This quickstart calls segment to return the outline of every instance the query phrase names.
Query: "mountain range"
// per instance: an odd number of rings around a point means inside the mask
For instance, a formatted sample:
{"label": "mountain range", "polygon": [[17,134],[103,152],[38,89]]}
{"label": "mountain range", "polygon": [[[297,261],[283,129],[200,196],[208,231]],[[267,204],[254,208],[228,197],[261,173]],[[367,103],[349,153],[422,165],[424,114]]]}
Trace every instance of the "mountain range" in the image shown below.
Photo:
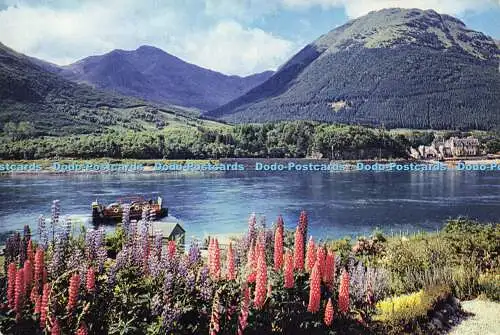
{"label": "mountain range", "polygon": [[311,120],[392,127],[440,129],[489,129],[500,124],[500,77],[499,68],[500,52],[495,40],[481,33],[468,29],[463,22],[451,16],[439,14],[432,10],[404,9],[386,9],[370,13],[340,26],[308,45],[290,59],[268,80],[237,99],[204,115],[237,123],[306,119]]}
{"label": "mountain range", "polygon": [[144,45],[133,51],[115,50],[100,56],[90,56],[70,65],[61,67],[51,66],[46,66],[47,69],[75,82],[85,83],[97,88],[110,90],[123,94],[161,103],[165,103],[207,110],[216,108],[242,95],[252,88],[267,80],[274,72],[269,71],[245,77],[229,76],[188,63],[158,48]]}
{"label": "mountain range", "polygon": [[142,46],[133,51],[115,50],[103,55],[88,57],[67,66],[60,66],[20,54],[0,43],[0,127],[7,122],[31,121],[40,134],[55,135],[101,131],[110,127],[118,129],[144,129],[176,118],[177,122],[191,122],[202,113],[202,118],[233,123],[263,122],[285,120],[311,120],[377,126],[431,129],[490,129],[500,126],[500,52],[498,42],[482,33],[468,29],[459,19],[430,10],[406,9],[384,9],[350,21],[313,41],[292,57],[275,72],[270,71],[245,77],[229,76],[188,63],[160,49],[150,46]]}
{"label": "mountain range", "polygon": [[[111,128],[119,130],[142,130],[149,129],[172,122],[184,124],[199,124],[203,122],[196,118],[200,113],[188,109],[167,105],[159,105],[139,99],[116,94],[73,82],[53,73],[59,71],[57,66],[20,54],[0,43],[0,130],[8,123],[18,124],[22,122],[29,122],[33,128],[33,136],[54,135],[56,136],[74,134],[99,133]],[[53,67],[49,72],[46,67]]]}

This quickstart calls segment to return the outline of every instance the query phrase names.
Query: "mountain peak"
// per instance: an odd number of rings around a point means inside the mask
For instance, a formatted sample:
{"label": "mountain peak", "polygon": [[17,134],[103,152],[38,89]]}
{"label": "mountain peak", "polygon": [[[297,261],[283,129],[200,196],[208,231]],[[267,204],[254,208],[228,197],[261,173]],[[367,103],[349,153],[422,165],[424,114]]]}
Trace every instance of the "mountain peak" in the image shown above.
{"label": "mountain peak", "polygon": [[465,24],[458,19],[448,15],[442,15],[433,10],[390,8],[371,12],[366,15],[350,21],[316,40],[313,44],[319,51],[338,52],[361,47],[368,48],[391,48],[408,45],[415,45],[443,51],[460,51],[481,59],[491,59],[496,57],[496,46],[493,40],[481,33],[466,28]]}
{"label": "mountain peak", "polygon": [[166,54],[168,53],[159,48],[153,46],[147,45],[141,45],[135,50],[136,52],[145,53],[157,53]]}
{"label": "mountain peak", "polygon": [[500,78],[498,72],[499,48],[492,39],[482,33],[468,29],[460,20],[448,15],[442,15],[433,10],[390,8],[372,12],[348,22],[324,35],[302,49],[280,68],[272,77],[243,96],[207,113],[207,117],[213,117],[232,122],[260,122],[302,119],[341,123],[373,125],[383,125],[387,127],[449,129],[489,129],[500,124],[499,113]]}

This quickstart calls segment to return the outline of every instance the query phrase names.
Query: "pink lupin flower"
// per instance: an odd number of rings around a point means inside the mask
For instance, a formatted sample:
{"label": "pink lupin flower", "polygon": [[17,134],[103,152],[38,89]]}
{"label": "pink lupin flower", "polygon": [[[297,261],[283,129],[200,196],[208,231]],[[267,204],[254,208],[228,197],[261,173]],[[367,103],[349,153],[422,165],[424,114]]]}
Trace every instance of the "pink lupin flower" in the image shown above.
{"label": "pink lupin flower", "polygon": [[216,280],[220,278],[221,274],[221,270],[220,251],[219,244],[217,239],[215,239],[214,242],[211,259],[213,260],[212,278]]}
{"label": "pink lupin flower", "polygon": [[250,290],[248,286],[245,286],[243,290],[240,314],[238,318],[238,335],[243,335],[244,331],[248,324],[247,320],[248,320],[249,311],[250,297]]}
{"label": "pink lupin flower", "polygon": [[302,211],[300,214],[298,226],[300,230],[303,237],[303,245],[305,245],[306,241],[307,234],[308,230],[308,217],[306,211]]}
{"label": "pink lupin flower", "polygon": [[9,264],[7,274],[8,283],[7,292],[7,297],[8,305],[10,308],[14,308],[15,302],[15,293],[17,269],[15,263],[14,264],[13,262]]}
{"label": "pink lupin flower", "polygon": [[345,270],[342,272],[339,292],[338,307],[340,312],[346,314],[349,310],[350,299],[349,296],[349,281],[350,283],[349,273]]}
{"label": "pink lupin flower", "polygon": [[275,229],[274,250],[274,268],[277,272],[282,267],[283,263],[283,248],[284,230],[283,225],[277,224],[276,231]]}
{"label": "pink lupin flower", "polygon": [[51,287],[49,283],[45,283],[43,287],[43,291],[42,296],[40,310],[40,326],[43,330],[45,328],[46,324],[48,308],[48,304],[50,296],[51,291]]}
{"label": "pink lupin flower", "polygon": [[304,268],[304,239],[299,227],[297,227],[295,232],[294,247],[294,269],[299,270],[303,270]]}
{"label": "pink lupin flower", "polygon": [[38,296],[35,303],[34,312],[36,314],[40,314],[42,305],[42,297],[43,296],[39,295]]}
{"label": "pink lupin flower", "polygon": [[32,290],[31,288],[30,296],[30,300],[32,303],[36,303],[37,300],[39,295],[38,292],[38,288],[35,286],[33,286]]}
{"label": "pink lupin flower", "polygon": [[233,250],[232,245],[232,243],[230,243],[228,248],[227,259],[227,279],[230,280],[236,280],[235,262]]}
{"label": "pink lupin flower", "polygon": [[309,286],[310,290],[309,295],[309,302],[307,310],[312,313],[318,312],[320,308],[321,290],[321,280],[319,267],[317,261],[312,270],[310,277],[310,281]]}
{"label": "pink lupin flower", "polygon": [[86,277],[86,289],[89,293],[93,293],[95,290],[95,271],[93,267],[92,266],[88,268],[88,269]]}
{"label": "pink lupin flower", "polygon": [[247,278],[247,283],[251,283],[255,282],[256,278],[257,259],[256,250],[256,246],[252,243],[251,242],[250,247],[250,248],[247,254],[247,266],[249,274]]}
{"label": "pink lupin flower", "polygon": [[260,254],[265,254],[265,237],[264,232],[261,231],[258,236],[257,239],[255,247],[255,252],[257,260]]}
{"label": "pink lupin flower", "polygon": [[83,322],[81,322],[79,328],[77,330],[75,335],[88,335],[88,329],[85,323]]}
{"label": "pink lupin flower", "polygon": [[325,270],[323,274],[323,281],[329,290],[332,290],[333,288],[335,277],[335,256],[334,252],[332,252],[328,251],[328,252],[325,259]]}
{"label": "pink lupin flower", "polygon": [[267,292],[267,266],[266,261],[265,254],[262,250],[258,256],[257,269],[256,283],[255,290],[254,304],[256,309],[261,309],[265,303]]}
{"label": "pink lupin flower", "polygon": [[35,285],[39,285],[39,284],[43,277],[44,261],[44,253],[43,249],[39,248],[38,247],[35,254],[34,277]]}
{"label": "pink lupin flower", "polygon": [[27,247],[27,259],[31,261],[31,264],[34,264],[34,259],[33,246],[31,238],[28,242]]}
{"label": "pink lupin flower", "polygon": [[330,297],[328,300],[325,310],[324,318],[324,322],[326,326],[330,326],[331,325],[333,321],[334,313],[333,305]]}
{"label": "pink lupin flower", "polygon": [[51,335],[60,335],[61,333],[61,329],[58,321],[57,318],[53,317],[52,320],[52,322]]}
{"label": "pink lupin flower", "polygon": [[326,271],[326,252],[324,247],[322,246],[318,246],[316,253],[316,261],[318,262],[318,266],[320,271],[320,277],[321,275],[321,278]]}
{"label": "pink lupin flower", "polygon": [[175,240],[169,240],[167,246],[167,254],[169,259],[172,259],[174,256],[176,252],[176,244]]}
{"label": "pink lupin flower", "polygon": [[213,258],[212,260],[214,244],[214,239],[210,237],[209,239],[209,243],[207,251],[207,260],[209,272],[211,275],[213,272]]}
{"label": "pink lupin flower", "polygon": [[311,236],[308,242],[306,251],[306,255],[305,268],[306,272],[310,273],[316,261],[316,250],[314,240],[312,236]]}
{"label": "pink lupin flower", "polygon": [[220,321],[219,304],[220,306],[219,295],[217,291],[213,299],[212,309],[211,316],[210,324],[209,325],[210,335],[217,335],[220,330]]}
{"label": "pink lupin flower", "polygon": [[17,314],[20,315],[23,306],[25,294],[24,273],[24,269],[19,269],[16,274],[16,281],[14,297],[14,308]]}
{"label": "pink lupin flower", "polygon": [[31,287],[33,278],[33,268],[31,260],[28,258],[26,260],[24,264],[23,270],[24,274],[24,278],[25,292],[30,292]]}
{"label": "pink lupin flower", "polygon": [[71,277],[70,279],[68,293],[69,297],[68,298],[67,309],[70,314],[76,306],[78,301],[79,288],[80,284],[80,276],[76,273],[74,273]]}
{"label": "pink lupin flower", "polygon": [[293,257],[290,251],[286,251],[284,258],[285,258],[284,265],[284,287],[287,288],[293,288],[294,286],[293,259]]}

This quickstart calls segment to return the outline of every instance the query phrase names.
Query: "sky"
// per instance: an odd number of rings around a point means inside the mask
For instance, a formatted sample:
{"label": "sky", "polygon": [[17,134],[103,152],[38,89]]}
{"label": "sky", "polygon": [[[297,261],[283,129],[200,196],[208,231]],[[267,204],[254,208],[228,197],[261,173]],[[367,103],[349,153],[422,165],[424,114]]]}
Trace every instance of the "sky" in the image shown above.
{"label": "sky", "polygon": [[102,54],[115,49],[133,50],[142,45],[156,46],[188,62],[227,74],[247,75],[277,68],[303,47],[323,34],[348,21],[374,10],[391,7],[431,9],[460,18],[469,27],[500,40],[500,0],[0,0],[0,42],[22,53],[61,65],[66,65],[88,56]]}

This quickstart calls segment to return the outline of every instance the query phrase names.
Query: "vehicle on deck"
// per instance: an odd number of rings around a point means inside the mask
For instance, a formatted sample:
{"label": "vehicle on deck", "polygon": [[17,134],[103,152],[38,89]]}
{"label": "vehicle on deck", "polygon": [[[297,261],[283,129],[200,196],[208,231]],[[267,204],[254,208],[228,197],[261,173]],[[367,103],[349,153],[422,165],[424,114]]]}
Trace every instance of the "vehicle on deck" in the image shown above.
{"label": "vehicle on deck", "polygon": [[139,220],[143,217],[143,212],[146,211],[146,215],[152,220],[156,220],[168,216],[168,208],[163,207],[162,199],[159,195],[156,200],[151,199],[147,200],[141,196],[137,196],[133,197],[127,197],[121,198],[114,202],[107,205],[99,203],[97,199],[91,204],[93,224],[109,224],[121,222],[122,220],[124,208],[127,206],[129,207],[129,215],[131,220]]}

